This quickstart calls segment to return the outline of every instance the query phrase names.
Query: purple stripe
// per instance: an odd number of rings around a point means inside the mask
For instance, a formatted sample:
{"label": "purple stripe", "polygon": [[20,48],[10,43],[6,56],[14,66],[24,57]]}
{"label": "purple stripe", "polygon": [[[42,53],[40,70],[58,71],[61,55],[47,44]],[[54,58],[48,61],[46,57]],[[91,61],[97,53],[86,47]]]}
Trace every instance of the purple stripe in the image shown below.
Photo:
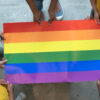
{"label": "purple stripe", "polygon": [[63,72],[49,73],[40,73],[26,74],[7,74],[6,76],[6,80],[13,84],[21,84],[36,83],[50,83],[65,82],[73,82],[88,81],[95,81],[100,80],[100,71],[85,71],[81,72]]}

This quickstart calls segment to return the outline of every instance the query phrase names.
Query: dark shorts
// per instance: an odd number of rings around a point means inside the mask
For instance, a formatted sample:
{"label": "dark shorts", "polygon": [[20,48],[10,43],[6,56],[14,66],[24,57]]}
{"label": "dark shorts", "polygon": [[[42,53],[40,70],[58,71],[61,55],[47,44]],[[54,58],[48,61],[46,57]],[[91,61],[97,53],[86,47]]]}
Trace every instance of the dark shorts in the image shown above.
{"label": "dark shorts", "polygon": [[43,6],[43,0],[34,0],[34,2],[36,5],[39,11],[42,10]]}
{"label": "dark shorts", "polygon": [[92,17],[94,17],[94,10],[92,8],[91,13]]}
{"label": "dark shorts", "polygon": [[94,17],[94,10],[92,8],[91,13],[91,18],[89,19],[93,19]]}

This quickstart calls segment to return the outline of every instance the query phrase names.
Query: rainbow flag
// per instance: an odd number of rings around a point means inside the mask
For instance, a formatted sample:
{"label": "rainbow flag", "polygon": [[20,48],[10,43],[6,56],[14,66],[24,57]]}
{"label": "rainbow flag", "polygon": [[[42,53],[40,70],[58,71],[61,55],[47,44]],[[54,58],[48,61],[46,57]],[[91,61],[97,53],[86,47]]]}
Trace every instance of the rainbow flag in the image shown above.
{"label": "rainbow flag", "polygon": [[53,25],[48,25],[48,22],[43,22],[43,25],[41,26],[36,23],[29,22],[17,23],[5,23],[4,26],[4,32],[6,39],[4,47],[5,57],[8,61],[5,68],[6,78],[7,81],[9,81],[14,84],[19,84],[40,83],[47,83],[66,82],[70,82],[91,81],[95,81],[100,79],[100,25],[96,25],[98,24],[93,20],[78,20],[74,21],[56,21],[51,24]]}

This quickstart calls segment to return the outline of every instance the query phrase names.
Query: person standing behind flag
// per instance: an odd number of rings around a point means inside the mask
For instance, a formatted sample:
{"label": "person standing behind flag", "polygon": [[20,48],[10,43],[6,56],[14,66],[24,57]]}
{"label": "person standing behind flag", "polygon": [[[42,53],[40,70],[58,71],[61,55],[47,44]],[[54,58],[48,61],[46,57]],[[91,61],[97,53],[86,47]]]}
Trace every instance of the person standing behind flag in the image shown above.
{"label": "person standing behind flag", "polygon": [[100,0],[90,0],[92,6],[92,10],[90,16],[85,19],[97,19],[95,20],[99,23],[97,24],[100,24]]}
{"label": "person standing behind flag", "polygon": [[[33,14],[34,14],[34,21],[40,24],[42,23],[40,22],[44,20],[43,9],[43,0],[26,0],[31,9]],[[50,19],[49,20],[49,24],[53,23],[52,22],[52,21],[57,20],[61,20],[63,17],[63,11],[59,1],[57,0],[51,0],[51,3],[48,11]]]}
{"label": "person standing behind flag", "polygon": [[0,100],[14,100],[13,88],[12,84],[9,84],[11,83],[4,81],[6,80],[0,79]]}

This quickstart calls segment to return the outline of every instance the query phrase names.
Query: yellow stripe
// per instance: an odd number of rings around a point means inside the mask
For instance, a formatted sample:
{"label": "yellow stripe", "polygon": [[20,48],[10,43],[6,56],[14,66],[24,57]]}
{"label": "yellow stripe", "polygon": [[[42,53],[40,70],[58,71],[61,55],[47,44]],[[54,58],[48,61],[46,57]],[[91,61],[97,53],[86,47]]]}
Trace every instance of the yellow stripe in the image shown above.
{"label": "yellow stripe", "polygon": [[33,53],[38,52],[48,52],[63,51],[73,51],[88,50],[100,50],[100,40],[77,40],[75,41],[65,41],[49,42],[40,42],[24,43],[9,43],[4,45],[5,47],[5,52],[6,54],[11,53],[30,53],[35,52]]}

